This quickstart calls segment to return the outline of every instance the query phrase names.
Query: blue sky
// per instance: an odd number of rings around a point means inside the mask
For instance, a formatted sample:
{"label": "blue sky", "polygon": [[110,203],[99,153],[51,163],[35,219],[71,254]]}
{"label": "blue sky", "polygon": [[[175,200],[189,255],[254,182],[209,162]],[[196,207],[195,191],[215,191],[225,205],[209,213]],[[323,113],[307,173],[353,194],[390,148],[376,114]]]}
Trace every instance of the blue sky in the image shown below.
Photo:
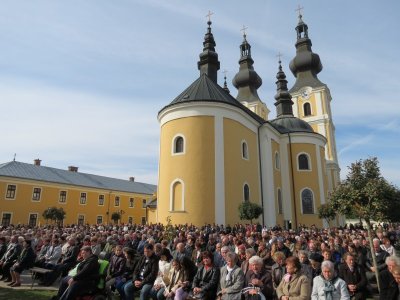
{"label": "blue sky", "polygon": [[[158,112],[198,77],[197,63],[206,29],[206,14],[210,10],[214,13],[212,26],[222,70],[226,68],[230,92],[236,96],[236,91],[230,82],[238,70],[239,46],[242,40],[240,29],[245,25],[253,56],[255,69],[264,81],[258,94],[271,110],[270,118],[275,116],[273,101],[278,51],[283,54],[282,61],[290,86],[295,82],[287,66],[295,54],[297,14],[295,10],[298,4],[304,7],[303,20],[308,24],[314,52],[320,55],[324,68],[318,77],[331,89],[333,118],[336,126],[336,139],[343,179],[351,162],[372,156],[378,156],[383,176],[400,187],[400,104],[399,55],[400,1],[291,1],[287,0],[275,1],[260,0],[248,1],[226,0],[215,1],[159,0],[123,1],[98,0],[28,1],[11,0],[2,2],[0,9],[0,99],[2,115],[0,122],[3,134],[0,150],[0,162],[11,161],[16,152],[16,160],[30,163],[36,158],[41,158],[43,165],[59,168],[75,165],[82,172],[91,173],[126,179],[131,176],[142,182],[157,183],[159,135]],[[223,75],[220,71],[218,83],[223,84]]]}

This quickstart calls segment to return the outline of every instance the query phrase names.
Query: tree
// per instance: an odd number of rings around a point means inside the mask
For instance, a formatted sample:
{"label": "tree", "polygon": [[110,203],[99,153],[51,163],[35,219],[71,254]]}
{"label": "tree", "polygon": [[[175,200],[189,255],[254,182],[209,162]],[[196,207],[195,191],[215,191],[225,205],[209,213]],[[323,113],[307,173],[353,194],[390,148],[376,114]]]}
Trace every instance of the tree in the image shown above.
{"label": "tree", "polygon": [[57,224],[61,224],[62,222],[65,218],[66,213],[63,208],[52,207],[48,207],[42,214],[43,217],[46,221],[50,220],[57,223]]}
{"label": "tree", "polygon": [[112,212],[111,219],[115,222],[113,223],[118,223],[118,222],[121,218],[121,213],[119,212],[114,212],[113,214]]}
{"label": "tree", "polygon": [[381,175],[377,158],[373,157],[368,159],[356,161],[349,168],[349,173],[344,181],[339,185],[335,189],[331,194],[329,204],[331,210],[339,214],[350,215],[350,214],[366,222],[370,247],[372,253],[373,262],[379,290],[379,275],[377,271],[375,254],[373,247],[371,229],[371,220],[382,221],[388,220],[388,210],[393,204],[394,197],[399,194],[397,188],[387,182]]}
{"label": "tree", "polygon": [[250,220],[251,225],[252,224],[252,220],[257,218],[262,214],[263,210],[261,206],[255,203],[249,202],[250,201],[246,201],[242,203],[241,203],[238,208],[239,212],[239,218],[242,220]]}
{"label": "tree", "polygon": [[333,209],[331,205],[327,204],[322,204],[318,209],[318,217],[321,219],[325,219],[328,224],[330,223],[328,222],[332,220],[336,217],[336,213]]}

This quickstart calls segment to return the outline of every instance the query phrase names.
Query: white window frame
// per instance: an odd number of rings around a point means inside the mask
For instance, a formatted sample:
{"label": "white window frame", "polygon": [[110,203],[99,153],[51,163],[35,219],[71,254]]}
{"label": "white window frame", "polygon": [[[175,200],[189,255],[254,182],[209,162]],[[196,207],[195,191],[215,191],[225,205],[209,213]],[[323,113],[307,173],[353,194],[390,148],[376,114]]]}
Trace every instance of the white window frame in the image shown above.
{"label": "white window frame", "polygon": [[[250,157],[249,156],[249,147],[247,141],[243,139],[241,142],[241,153],[242,159],[246,160],[248,161]],[[246,147],[246,151],[244,151],[244,146]],[[247,153],[244,153],[245,152]]]}
{"label": "white window frame", "polygon": [[[313,115],[312,106],[310,101],[305,101],[302,106],[303,114],[304,117],[312,117]],[[305,105],[308,104],[309,104],[310,110],[310,114],[308,115],[305,114]]]}
{"label": "white window frame", "polygon": [[134,208],[135,206],[135,201],[134,197],[130,197],[129,200],[129,205],[128,203],[129,207],[130,208]]}
{"label": "white window frame", "polygon": [[28,223],[27,223],[30,227],[30,219],[32,215],[36,215],[36,222],[35,226],[38,226],[39,217],[39,213],[35,212],[30,212],[28,215]]}
{"label": "white window frame", "polygon": [[[315,215],[316,213],[316,200],[314,191],[309,187],[304,187],[304,188],[300,190],[300,202],[301,214],[304,215]],[[304,190],[308,190],[311,191],[313,204],[313,213],[304,213],[303,210],[303,201],[302,194]]]}
{"label": "white window frame", "polygon": [[[277,199],[278,213],[279,215],[283,215],[283,200],[282,191],[280,187],[278,187],[277,190]],[[279,196],[280,194],[280,198]]]}
{"label": "white window frame", "polygon": [[[97,215],[96,218],[96,224],[103,224],[102,223],[104,222],[104,218],[103,215]],[[101,222],[99,223],[98,220],[100,218],[101,218]]]}
{"label": "white window frame", "polygon": [[1,214],[1,216],[0,225],[3,226],[3,221],[5,213],[6,214],[10,214],[10,223],[9,225],[13,224],[13,212],[7,211],[3,211]]}
{"label": "white window frame", "polygon": [[[87,192],[80,192],[79,205],[85,206],[86,205],[87,205],[88,200],[88,196]],[[85,203],[82,203],[82,194],[83,194],[87,195],[85,197]]]}
{"label": "white window frame", "polygon": [[[178,179],[173,180],[170,185],[170,200],[169,211],[172,212],[181,212],[185,211],[185,187],[184,182],[182,179],[176,178]],[[174,196],[174,186],[178,181],[182,186],[182,209],[180,210],[174,210],[173,204]]]}
{"label": "white window frame", "polygon": [[83,216],[83,226],[85,223],[86,219],[86,215],[81,213],[77,214],[77,224],[79,224],[79,217],[82,216]]}
{"label": "white window frame", "polygon": [[[296,161],[297,167],[297,171],[302,172],[311,172],[312,170],[312,163],[310,154],[306,152],[301,152],[297,154]],[[299,159],[300,155],[306,155],[308,160],[308,169],[300,169]]]}
{"label": "white window frame", "polygon": [[[114,197],[114,207],[120,207],[121,203],[121,197],[117,195]],[[117,202],[118,199],[118,204]]]}
{"label": "white window frame", "polygon": [[[4,195],[5,200],[15,200],[17,196],[17,192],[18,188],[17,184],[7,184],[7,186],[5,192],[5,197]],[[7,198],[8,188],[10,186],[15,186],[14,196],[12,198],[8,197]]]}
{"label": "white window frame", "polygon": [[[182,133],[178,133],[172,138],[172,142],[171,155],[174,156],[185,155],[186,153],[186,137]],[[175,149],[175,145],[176,141],[180,136],[183,140],[183,151],[181,152],[176,152]]]}
{"label": "white window frame", "polygon": [[[41,200],[43,189],[41,187],[35,186],[32,189],[32,196],[31,201],[34,202],[40,202]],[[40,190],[39,197],[38,199],[34,199],[35,189],[39,189]]]}
{"label": "white window frame", "polygon": [[280,159],[280,153],[277,151],[275,151],[274,158],[274,167],[276,170],[280,170],[280,164],[281,166]]}
{"label": "white window frame", "polygon": [[[67,202],[68,191],[66,190],[59,190],[59,196],[58,203],[61,204],[66,204]],[[65,192],[65,201],[61,201],[61,192]]]}
{"label": "white window frame", "polygon": [[[104,206],[105,199],[105,195],[103,194],[99,194],[98,197],[98,206]],[[100,196],[102,196],[102,204],[100,204]]]}

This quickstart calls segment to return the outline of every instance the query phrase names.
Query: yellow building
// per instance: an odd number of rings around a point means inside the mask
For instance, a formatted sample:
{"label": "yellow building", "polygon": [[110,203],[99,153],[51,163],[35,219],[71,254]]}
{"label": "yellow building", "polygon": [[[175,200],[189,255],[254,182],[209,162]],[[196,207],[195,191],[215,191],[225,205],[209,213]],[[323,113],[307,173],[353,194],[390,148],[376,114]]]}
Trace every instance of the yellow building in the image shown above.
{"label": "yellow building", "polygon": [[323,69],[318,55],[312,52],[307,26],[300,15],[297,28],[296,55],[289,66],[296,78],[296,84],[288,91],[286,76],[279,60],[279,69],[277,74],[275,102],[277,117],[268,121],[269,110],[256,92],[263,82],[254,69],[250,46],[245,35],[240,50],[239,71],[233,79],[233,84],[239,91],[235,99],[226,87],[220,87],[216,81],[220,64],[215,49],[216,45],[209,21],[198,66],[200,77],[196,80],[168,105],[161,109],[158,115],[160,126],[160,148],[158,194],[157,205],[152,208],[151,221],[165,223],[168,215],[174,223],[192,223],[196,225],[207,223],[230,224],[239,222],[238,205],[244,201],[256,202],[263,207],[263,214],[258,221],[267,226],[279,225],[293,228],[300,224],[322,226],[328,225],[318,218],[317,208],[326,202],[328,194],[339,182],[339,168],[336,151],[334,127],[330,107],[331,96],[328,87],[319,80],[317,74]]}
{"label": "yellow building", "polygon": [[133,176],[128,180],[124,180],[77,172],[78,168],[72,166],[65,170],[41,166],[41,161],[37,159],[31,164],[13,161],[0,165],[0,210],[1,224],[6,226],[10,224],[29,224],[33,226],[46,223],[41,214],[50,207],[63,208],[66,213],[64,224],[96,224],[113,222],[111,217],[113,213],[119,213],[121,217],[120,222],[125,223],[146,223],[147,204],[155,198],[156,185],[135,182]]}

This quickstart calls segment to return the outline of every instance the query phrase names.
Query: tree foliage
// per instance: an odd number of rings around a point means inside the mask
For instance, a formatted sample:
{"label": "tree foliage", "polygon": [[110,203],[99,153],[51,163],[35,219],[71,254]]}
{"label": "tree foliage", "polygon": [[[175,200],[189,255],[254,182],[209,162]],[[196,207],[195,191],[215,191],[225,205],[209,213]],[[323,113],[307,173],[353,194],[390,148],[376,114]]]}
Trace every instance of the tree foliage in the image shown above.
{"label": "tree foliage", "polygon": [[320,219],[325,219],[329,224],[329,221],[334,219],[336,215],[336,211],[334,210],[333,209],[331,205],[327,204],[322,204],[318,209],[318,215]]}
{"label": "tree foliage", "polygon": [[66,213],[63,208],[52,207],[48,207],[42,214],[43,218],[47,221],[50,220],[57,223],[63,223],[61,222],[65,219]]}
{"label": "tree foliage", "polygon": [[255,203],[254,203],[247,201],[240,204],[238,209],[239,211],[239,218],[242,220],[250,220],[251,224],[253,219],[256,219],[262,214],[263,210],[261,206]]}

